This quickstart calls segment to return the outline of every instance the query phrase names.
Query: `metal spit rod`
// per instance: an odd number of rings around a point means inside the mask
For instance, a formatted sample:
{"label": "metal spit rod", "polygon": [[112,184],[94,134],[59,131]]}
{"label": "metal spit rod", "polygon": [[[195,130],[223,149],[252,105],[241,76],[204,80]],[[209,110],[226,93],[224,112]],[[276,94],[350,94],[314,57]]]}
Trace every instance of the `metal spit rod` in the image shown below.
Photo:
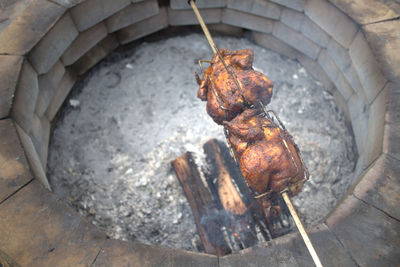
{"label": "metal spit rod", "polygon": [[[308,250],[311,255],[314,262],[317,267],[323,267],[320,260],[304,227],[292,203],[289,195],[287,191],[283,191],[282,194],[284,200],[289,209],[289,210],[302,237],[305,243]],[[217,48],[207,27],[196,5],[194,0],[189,0],[189,3],[193,10],[207,39],[215,55],[218,51],[218,48]]]}

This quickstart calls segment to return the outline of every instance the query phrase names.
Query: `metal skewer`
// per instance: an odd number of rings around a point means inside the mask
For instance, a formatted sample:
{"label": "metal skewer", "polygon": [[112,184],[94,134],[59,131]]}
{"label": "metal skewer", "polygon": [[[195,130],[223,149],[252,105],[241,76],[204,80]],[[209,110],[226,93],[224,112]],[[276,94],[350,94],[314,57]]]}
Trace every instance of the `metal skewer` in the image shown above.
{"label": "metal skewer", "polygon": [[[321,262],[303,225],[291,201],[289,194],[288,194],[287,190],[282,192],[282,196],[289,210],[298,229],[314,262],[317,267],[322,267]],[[193,10],[207,39],[212,49],[214,54],[218,53],[218,49],[215,44],[209,31],[205,23],[198,10],[194,0],[189,0],[189,3]],[[222,56],[221,61],[223,62]]]}

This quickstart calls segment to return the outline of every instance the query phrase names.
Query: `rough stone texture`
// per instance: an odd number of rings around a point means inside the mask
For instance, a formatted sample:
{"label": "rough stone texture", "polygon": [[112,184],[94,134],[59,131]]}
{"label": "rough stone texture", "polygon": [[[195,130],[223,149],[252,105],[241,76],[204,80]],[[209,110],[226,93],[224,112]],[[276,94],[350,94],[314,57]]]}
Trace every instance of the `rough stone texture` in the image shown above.
{"label": "rough stone texture", "polygon": [[109,36],[102,40],[99,44],[94,47],[83,56],[76,62],[72,65],[72,67],[76,72],[79,76],[83,74],[102,59],[113,50],[117,47],[118,47],[118,43],[114,35],[109,35]]}
{"label": "rough stone texture", "polygon": [[353,193],[356,197],[377,208],[385,212],[400,221],[400,206],[398,205],[400,201],[400,187],[399,183],[400,167],[400,161],[395,159],[390,156],[383,154],[379,158],[367,171],[355,188]]}
{"label": "rough stone texture", "polygon": [[83,31],[95,25],[110,16],[124,8],[130,4],[130,0],[115,0],[111,1],[107,0],[86,0],[80,4],[70,9],[71,14],[76,25],[79,31]]}
{"label": "rough stone texture", "polygon": [[339,70],[335,63],[335,62],[332,57],[328,54],[327,50],[323,49],[319,55],[318,60],[318,62],[322,68],[326,73],[328,75],[332,82],[336,80],[338,76]]}
{"label": "rough stone texture", "polygon": [[[226,5],[226,0],[200,0],[196,1],[196,6],[199,8],[212,8],[225,7]],[[173,9],[190,9],[191,11],[191,7],[188,3],[187,0],[170,0],[170,7]]]}
{"label": "rough stone texture", "polygon": [[121,44],[125,44],[132,41],[140,38],[147,35],[158,31],[168,26],[168,19],[167,12],[165,8],[160,8],[160,12],[155,16],[144,20],[122,29],[117,32],[117,37]]}
{"label": "rough stone texture", "polygon": [[83,55],[104,38],[107,36],[107,29],[104,22],[100,22],[100,23],[80,33],[78,37],[74,40],[62,56],[61,59],[65,66],[69,66],[75,62]]}
{"label": "rough stone texture", "polygon": [[391,123],[385,125],[384,131],[383,152],[391,155],[397,159],[400,160],[400,123]]}
{"label": "rough stone texture", "polygon": [[400,20],[396,20],[392,21],[388,21],[364,26],[363,29],[370,46],[376,56],[377,60],[388,79],[396,82],[400,82],[400,55],[399,51],[400,45]]}
{"label": "rough stone texture", "polygon": [[153,16],[157,14],[159,11],[157,0],[149,0],[147,1],[141,2],[134,4],[132,4],[120,11],[105,20],[106,25],[109,32],[113,32],[122,28],[130,25]]}
{"label": "rough stone texture", "polygon": [[15,98],[13,104],[12,112],[12,116],[17,122],[26,132],[30,131],[32,124],[33,114],[37,98],[39,92],[37,75],[35,71],[32,67],[27,60],[25,60],[21,69],[21,73],[15,94]]}
{"label": "rough stone texture", "polygon": [[53,25],[61,15],[65,12],[65,8],[54,3],[44,0],[40,0],[36,1],[33,1],[28,8],[27,8],[1,33],[0,40],[0,54],[24,55],[32,49],[36,44]]}
{"label": "rough stone texture", "polygon": [[218,266],[218,259],[216,256],[212,255],[172,249],[164,247],[156,247],[143,244],[136,242],[130,242],[132,243],[116,240],[107,240],[96,259],[93,266],[131,266],[133,262],[135,266],[194,266]]}
{"label": "rough stone texture", "polygon": [[331,39],[329,35],[316,24],[307,17],[304,17],[303,20],[300,31],[303,35],[311,40],[315,43],[324,48],[326,48],[330,39]]}
{"label": "rough stone texture", "polygon": [[317,24],[337,41],[343,46],[348,49],[357,32],[358,27],[353,21],[334,6],[325,0],[308,0],[305,10],[306,15]]}
{"label": "rough stone texture", "polygon": [[208,25],[208,27],[212,35],[215,33],[221,35],[226,35],[238,37],[243,37],[244,30],[241,28],[233,26],[220,23],[218,24],[212,24]]}
{"label": "rough stone texture", "polygon": [[84,1],[86,0],[48,0],[50,1],[58,4],[67,8],[70,8],[79,4]]}
{"label": "rough stone texture", "polygon": [[303,53],[309,57],[313,59],[317,58],[320,51],[320,47],[299,33],[296,32],[284,24],[280,22],[276,22],[274,26],[273,32],[272,34],[279,39]]}
{"label": "rough stone texture", "polygon": [[288,26],[294,30],[298,32],[300,32],[302,27],[303,21],[305,17],[304,14],[290,9],[283,9],[281,16],[280,21]]}
{"label": "rough stone texture", "polygon": [[347,125],[350,125],[351,121],[349,111],[347,104],[347,100],[346,100],[341,92],[336,88],[331,91],[331,92],[335,100],[335,104],[343,111],[345,119]]}
{"label": "rough stone texture", "polygon": [[366,41],[362,32],[360,31],[352,43],[350,47],[349,53],[354,67],[357,73],[361,83],[369,102],[372,102],[376,96],[382,89],[386,81],[380,70],[375,58]]}
{"label": "rough stone texture", "polygon": [[[169,8],[168,9],[168,17],[169,25],[175,26],[184,25],[188,25],[199,24],[198,20],[197,19],[193,14],[193,10],[176,10]],[[221,23],[222,9],[213,9],[209,8],[211,9],[206,9],[200,10],[202,17],[206,24],[212,24]]]}
{"label": "rough stone texture", "polygon": [[61,106],[76,80],[76,75],[71,71],[66,71],[63,77],[60,82],[58,87],[55,91],[55,92],[45,113],[45,116],[50,120],[48,121],[52,121],[57,112]]}
{"label": "rough stone texture", "polygon": [[349,194],[344,200],[330,215],[327,220],[327,225],[360,266],[396,266],[400,261],[400,255],[397,250],[400,246],[400,222],[395,220],[372,206],[364,203],[353,196]]}
{"label": "rough stone texture", "polygon": [[356,21],[360,24],[364,24],[376,22],[384,20],[392,19],[400,16],[388,7],[383,1],[375,0],[367,0],[369,1],[361,0],[330,0],[331,2]]}
{"label": "rough stone texture", "polygon": [[0,120],[0,137],[1,135],[0,144],[0,203],[32,179],[32,175],[30,174],[28,165],[14,125],[11,119],[7,119],[3,120]]}
{"label": "rough stone texture", "polygon": [[60,82],[65,72],[65,69],[63,65],[60,61],[57,61],[51,69],[45,74],[38,76],[39,91],[39,95],[36,104],[35,111],[39,117],[43,116]]}
{"label": "rough stone texture", "polygon": [[252,33],[251,37],[253,42],[280,54],[286,56],[290,58],[295,59],[299,56],[300,52],[299,52],[290,46],[270,34],[267,34],[255,31],[252,31]]}
{"label": "rough stone texture", "polygon": [[23,58],[19,56],[5,55],[0,55],[0,119],[8,116],[11,108],[13,97],[14,99],[14,94],[18,80],[23,60]]}
{"label": "rough stone texture", "polygon": [[400,92],[395,90],[400,88],[399,84],[392,84],[390,90],[391,91],[387,106],[387,111],[385,116],[385,120],[390,123],[400,123]]}
{"label": "rough stone texture", "polygon": [[339,73],[336,80],[335,79],[334,83],[336,87],[340,92],[346,101],[348,101],[351,96],[352,96],[354,92],[350,85],[347,81],[342,72],[339,72]]}
{"label": "rough stone texture", "polygon": [[78,32],[74,25],[74,23],[69,13],[66,13],[54,26],[40,41],[32,50],[29,54],[29,59],[38,74],[42,74],[48,72],[50,69],[57,61],[67,48],[73,41],[78,35]]}
{"label": "rough stone texture", "polygon": [[330,39],[330,40],[327,47],[327,51],[328,53],[332,58],[335,62],[337,67],[341,70],[345,70],[344,69],[351,64],[351,60],[347,49],[346,49],[338,43],[333,39]]}
{"label": "rough stone texture", "polygon": [[36,151],[33,143],[29,135],[20,127],[16,123],[16,128],[20,139],[22,144],[32,172],[35,178],[46,188],[50,190],[51,190],[50,186],[49,184],[39,156]]}
{"label": "rough stone texture", "polygon": [[77,214],[64,204],[59,201],[55,196],[45,189],[37,182],[37,181],[33,181],[6,201],[0,205],[0,234],[2,237],[0,240],[0,249],[17,261],[20,266],[88,266],[92,264],[105,240],[105,236],[97,231],[94,226],[87,223]]}
{"label": "rough stone texture", "polygon": [[222,20],[223,23],[244,28],[253,30],[265,33],[271,33],[273,29],[274,21],[269,19],[254,15],[237,11],[230,9],[225,9],[223,13]]}
{"label": "rough stone texture", "polygon": [[306,0],[271,0],[269,1],[274,2],[280,5],[285,6],[298,11],[301,12],[303,11],[306,3]]}
{"label": "rough stone texture", "polygon": [[251,0],[247,1],[237,0],[228,0],[227,5],[228,8],[237,10],[243,12],[249,13],[260,16],[272,19],[279,20],[281,13],[282,8],[280,6],[270,2],[261,0]]}
{"label": "rough stone texture", "polygon": [[[256,266],[314,266],[313,261],[300,235],[296,233],[277,238],[270,242],[266,243],[243,250],[237,253],[221,257],[219,261],[219,266],[223,267]],[[321,261],[324,266],[357,266],[345,250],[340,243],[323,223],[307,231],[318,255]]]}

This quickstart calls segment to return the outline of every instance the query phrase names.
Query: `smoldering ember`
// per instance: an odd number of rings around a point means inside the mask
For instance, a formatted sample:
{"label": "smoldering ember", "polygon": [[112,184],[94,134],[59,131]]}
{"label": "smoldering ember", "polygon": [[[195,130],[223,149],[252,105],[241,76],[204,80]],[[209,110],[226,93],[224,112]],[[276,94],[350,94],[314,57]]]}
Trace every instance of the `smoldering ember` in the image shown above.
{"label": "smoldering ember", "polygon": [[[202,145],[212,137],[224,141],[223,128],[215,124],[206,112],[205,103],[196,98],[197,87],[194,74],[198,70],[197,59],[210,59],[212,54],[203,35],[192,34],[144,44],[115,52],[88,73],[85,79],[75,86],[53,133],[49,153],[48,174],[53,190],[93,223],[105,230],[110,237],[125,240],[137,240],[150,244],[156,244],[195,251],[202,250],[193,217],[192,212],[181,187],[170,165],[171,161],[186,151],[193,152],[197,164],[206,169]],[[245,39],[215,37],[215,41],[220,48],[235,49],[252,48],[255,55],[254,67],[265,74],[275,84],[271,103],[268,107],[278,114],[298,145],[311,175],[302,192],[293,201],[305,225],[314,225],[322,220],[353,183],[352,176],[355,167],[356,155],[353,137],[346,125],[343,113],[335,103],[332,95],[303,68],[298,62],[260,47]]]}

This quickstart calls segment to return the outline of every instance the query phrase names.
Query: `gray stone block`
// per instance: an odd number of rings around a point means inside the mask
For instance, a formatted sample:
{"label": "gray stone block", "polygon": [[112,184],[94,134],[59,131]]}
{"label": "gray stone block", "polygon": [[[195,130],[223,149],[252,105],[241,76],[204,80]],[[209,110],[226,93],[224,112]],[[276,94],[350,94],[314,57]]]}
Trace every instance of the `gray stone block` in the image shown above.
{"label": "gray stone block", "polygon": [[49,121],[52,121],[67,96],[72,88],[76,80],[76,75],[72,72],[70,70],[66,70],[66,71],[63,76],[54,94],[46,111],[45,115]]}
{"label": "gray stone block", "polygon": [[347,101],[342,94],[337,88],[335,88],[332,90],[332,94],[334,98],[335,102],[335,103],[338,107],[341,112],[342,110],[345,119],[346,125],[350,125],[351,121],[351,120],[348,107],[347,105]]}
{"label": "gray stone block", "polygon": [[355,93],[349,98],[348,103],[350,114],[352,119],[354,119],[360,115],[362,113],[366,112],[369,106],[366,99],[361,95],[356,93]]}
{"label": "gray stone block", "polygon": [[107,29],[104,22],[100,22],[100,23],[80,33],[78,37],[75,39],[64,53],[61,58],[62,61],[65,66],[69,66],[78,60],[82,56],[99,42],[107,36]]}
{"label": "gray stone block", "polygon": [[118,43],[114,35],[109,35],[109,36],[102,40],[99,44],[94,47],[83,56],[76,62],[72,65],[72,67],[78,75],[82,75],[102,59],[108,55],[111,51],[118,47]]}
{"label": "gray stone block", "polygon": [[400,88],[399,84],[388,84],[388,85],[390,92],[390,96],[388,100],[387,107],[387,111],[385,116],[385,120],[390,123],[399,123],[400,121],[400,92],[395,90]]}
{"label": "gray stone block", "polygon": [[286,26],[286,25],[280,22],[276,22],[273,31],[273,35],[287,44],[291,46],[297,50],[303,53],[312,59],[316,59],[320,52],[321,48],[317,45],[299,33]]}
{"label": "gray stone block", "polygon": [[20,56],[4,55],[0,55],[0,119],[8,116],[10,111],[13,99],[21,68],[23,60],[24,59]]}
{"label": "gray stone block", "polygon": [[276,38],[272,35],[271,34],[267,34],[255,31],[252,31],[252,41],[257,44],[271,50],[280,54],[288,57],[292,59],[296,59],[299,56],[300,52],[299,52],[290,46],[280,40]]}
{"label": "gray stone block", "polygon": [[66,13],[54,26],[40,41],[32,50],[29,54],[29,59],[35,69],[39,74],[43,74],[49,71],[50,69],[57,61],[67,48],[79,34],[75,26],[69,13]]}
{"label": "gray stone block", "polygon": [[157,0],[150,0],[132,4],[113,15],[105,20],[106,25],[109,32],[113,32],[122,28],[143,20],[158,14],[159,10],[159,6],[158,5]]}
{"label": "gray stone block", "polygon": [[303,22],[301,26],[300,32],[315,43],[324,48],[326,48],[330,39],[330,36],[316,24],[307,17],[306,16],[303,18]]}
{"label": "gray stone block", "polygon": [[167,27],[168,25],[168,18],[166,8],[160,8],[160,12],[155,16],[149,18],[122,29],[117,32],[116,31],[117,37],[121,44],[125,44],[142,37],[158,31]]}
{"label": "gray stone block", "polygon": [[339,43],[346,48],[348,48],[353,40],[358,30],[358,26],[348,17],[338,9],[327,1],[325,0],[308,0],[306,6],[305,11],[306,15],[337,41]]}
{"label": "gray stone block", "polygon": [[300,12],[302,12],[304,9],[306,2],[306,0],[271,0],[269,1],[274,2],[280,5],[296,10]]}
{"label": "gray stone block", "polygon": [[119,11],[126,7],[130,4],[130,0],[115,0],[111,1],[107,0],[86,0],[80,4],[70,9],[71,14],[76,25],[79,31],[83,31],[95,25]]}
{"label": "gray stone block", "polygon": [[227,6],[228,8],[237,10],[242,12],[249,13],[263,17],[269,18],[272,19],[279,20],[281,13],[282,8],[280,6],[270,2],[262,0],[250,0],[246,1],[238,0],[228,0],[227,2]]}
{"label": "gray stone block", "polygon": [[30,137],[37,153],[39,157],[39,159],[41,159],[42,149],[42,127],[40,118],[35,114],[34,113],[33,119],[31,132],[29,134]]}
{"label": "gray stone block", "polygon": [[62,15],[65,12],[66,8],[56,4],[45,0],[32,1],[32,2],[0,35],[0,54],[24,55],[29,52]]}
{"label": "gray stone block", "polygon": [[329,77],[317,62],[304,55],[299,55],[297,58],[301,65],[304,66],[307,71],[318,81],[323,85],[326,90],[331,92],[334,88],[334,84],[333,83],[330,79]]}
{"label": "gray stone block", "polygon": [[46,116],[40,118],[35,114],[34,116],[32,129],[30,135],[33,144],[38,155],[44,171],[46,170],[47,159],[48,149],[50,134],[50,123]]}
{"label": "gray stone block", "polygon": [[[367,145],[368,125],[368,120],[369,122],[368,114],[369,116],[368,111],[365,112],[360,114],[356,117],[351,119],[352,126],[359,155],[362,154],[367,153],[367,148],[369,145],[368,143]],[[352,116],[350,112],[351,108],[350,103],[349,106],[348,104],[350,116]],[[365,160],[367,161],[367,160],[367,156]],[[367,162],[363,163],[367,164]]]}
{"label": "gray stone block", "polygon": [[[199,24],[199,23],[192,10],[176,10],[169,8],[168,9],[168,17],[169,25],[175,26],[184,25],[194,25]],[[206,24],[216,24],[221,22],[222,10],[223,9],[216,9],[211,8],[207,9],[204,9],[200,10],[202,17]]]}
{"label": "gray stone block", "polygon": [[389,154],[399,160],[400,160],[400,123],[396,122],[398,123],[389,123],[385,124],[384,133],[383,148],[383,152],[387,154]]}
{"label": "gray stone block", "polygon": [[351,59],[349,55],[348,50],[346,49],[338,43],[333,39],[330,39],[330,40],[326,49],[328,53],[332,58],[335,62],[337,67],[341,70],[343,70],[351,64]]}
{"label": "gray stone block", "polygon": [[50,1],[58,4],[67,8],[70,8],[79,4],[84,1],[86,0],[50,0]]}
{"label": "gray stone block", "polygon": [[230,9],[224,9],[222,17],[222,22],[226,24],[235,26],[243,28],[257,31],[265,33],[270,33],[272,32],[275,21],[269,19],[254,15],[238,11]]}
{"label": "gray stone block", "polygon": [[22,144],[32,172],[35,178],[46,188],[50,190],[51,190],[49,183],[44,170],[42,164],[31,139],[27,133],[17,124],[16,127]]}
{"label": "gray stone block", "polygon": [[360,31],[352,43],[350,47],[349,53],[354,67],[357,73],[363,88],[365,89],[365,93],[370,103],[382,89],[386,82],[385,76],[383,76],[374,56],[366,41],[362,32]]}
{"label": "gray stone block", "polygon": [[16,89],[15,96],[12,109],[12,116],[17,123],[27,132],[30,132],[32,125],[33,115],[37,98],[39,91],[38,84],[37,75],[35,71],[26,59],[22,66],[21,72],[18,84]]}
{"label": "gray stone block", "polygon": [[339,72],[337,78],[334,82],[334,83],[336,87],[342,95],[346,101],[348,101],[350,97],[354,94],[354,92],[344,76],[342,72]]}
{"label": "gray stone block", "polygon": [[[226,0],[197,0],[196,2],[196,6],[199,8],[214,8],[225,7],[226,5]],[[170,7],[173,9],[188,9],[192,10],[191,6],[189,5],[187,0],[170,0]]]}
{"label": "gray stone block", "polygon": [[242,37],[244,32],[242,28],[237,27],[220,23],[218,24],[212,24],[208,25],[208,27],[212,35],[214,31],[215,32],[218,34],[223,35],[227,35],[231,36]]}
{"label": "gray stone block", "polygon": [[330,0],[333,4],[339,8],[345,13],[360,24],[366,24],[380,21],[393,19],[399,16],[399,15],[388,7],[388,1],[370,0],[367,1],[363,0]]}
{"label": "gray stone block", "polygon": [[325,49],[323,49],[319,55],[318,60],[318,62],[320,65],[324,70],[331,80],[333,83],[337,79],[339,71],[338,67],[337,67],[335,62],[331,56],[329,55]]}
{"label": "gray stone block", "polygon": [[37,113],[39,117],[43,116],[63,76],[65,72],[65,69],[63,65],[60,61],[57,61],[55,65],[45,74],[39,76],[38,79],[39,89],[39,93],[35,108],[35,113]]}
{"label": "gray stone block", "polygon": [[396,266],[400,260],[400,255],[397,250],[400,246],[400,222],[388,216],[384,213],[371,205],[366,204],[352,195],[348,195],[328,218],[327,223],[328,227],[339,240],[346,250],[351,254],[352,258],[356,260],[358,266]]}
{"label": "gray stone block", "polygon": [[354,68],[353,64],[352,64],[343,69],[342,72],[346,79],[349,83],[354,91],[358,94],[363,95],[366,100],[365,90],[362,86],[357,73]]}
{"label": "gray stone block", "polygon": [[294,30],[298,32],[300,32],[302,27],[303,22],[305,17],[303,13],[299,12],[289,9],[283,9],[281,16],[280,21],[288,26]]}

